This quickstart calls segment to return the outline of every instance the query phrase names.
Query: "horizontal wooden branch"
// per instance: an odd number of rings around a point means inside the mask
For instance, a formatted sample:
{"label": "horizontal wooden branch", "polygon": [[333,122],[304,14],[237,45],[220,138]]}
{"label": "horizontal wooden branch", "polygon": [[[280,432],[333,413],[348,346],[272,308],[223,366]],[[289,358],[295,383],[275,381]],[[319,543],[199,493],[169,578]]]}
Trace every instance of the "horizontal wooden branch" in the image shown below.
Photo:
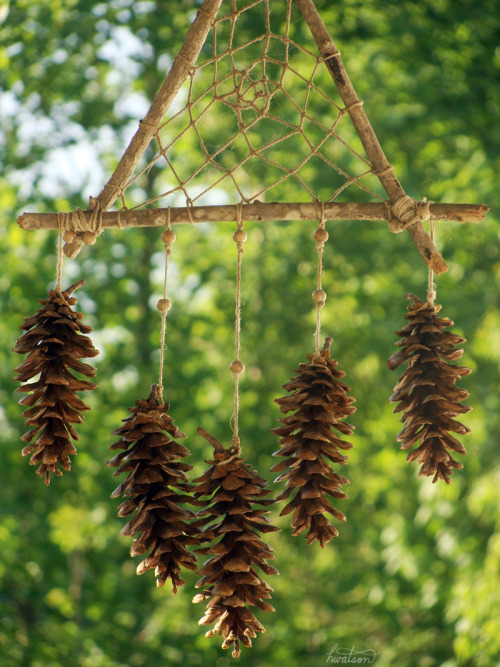
{"label": "horizontal wooden branch", "polygon": [[[110,211],[102,213],[102,228],[162,227],[166,224],[170,209],[170,220],[172,224],[183,224],[209,222],[234,222],[238,216],[238,207],[234,205],[221,205],[219,206],[197,206],[186,208],[121,210],[120,212]],[[242,205],[241,209],[242,219],[251,222],[287,220],[318,220],[320,213],[319,207],[311,203],[253,203]],[[388,206],[384,202],[355,203],[324,203],[324,212],[327,219],[332,220],[388,220],[390,213]],[[450,220],[462,223],[481,223],[489,209],[485,204],[440,204],[434,203],[430,205],[431,218],[440,221]],[[26,230],[59,229],[59,215],[55,213],[23,213],[17,220],[20,227]],[[92,211],[82,211],[83,216],[90,223]],[[72,229],[70,214],[67,228]]]}

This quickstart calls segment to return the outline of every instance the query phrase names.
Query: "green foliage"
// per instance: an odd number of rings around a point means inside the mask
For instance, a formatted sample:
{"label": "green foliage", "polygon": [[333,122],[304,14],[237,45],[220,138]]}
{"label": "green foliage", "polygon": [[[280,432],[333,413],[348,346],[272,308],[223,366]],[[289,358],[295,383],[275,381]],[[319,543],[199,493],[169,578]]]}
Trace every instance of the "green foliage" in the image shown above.
{"label": "green foliage", "polygon": [[[64,268],[64,283],[86,278],[77,306],[95,329],[99,389],[87,398],[94,409],[85,418],[72,471],[45,488],[20,454],[23,423],[11,371],[21,361],[11,353],[23,316],[30,316],[55,280],[56,233],[20,231],[13,220],[26,207],[40,211],[69,210],[100,191],[175,55],[198,2],[161,0],[155,2],[19,0],[0,6],[1,134],[0,242],[3,265],[0,280],[0,461],[2,470],[0,532],[0,654],[6,667],[147,667],[156,663],[227,667],[232,659],[196,625],[200,610],[192,605],[194,574],[174,598],[166,588],[156,591],[152,573],[137,577],[110,493],[116,484],[106,463],[112,430],[157,379],[160,320],[155,305],[162,288],[163,247],[157,230],[108,231]],[[469,390],[473,412],[463,420],[474,430],[464,443],[470,452],[449,488],[419,479],[394,440],[400,426],[387,401],[397,377],[385,368],[406,308],[405,290],[425,296],[427,271],[407,234],[392,236],[382,223],[328,223],[324,284],[328,296],[322,331],[334,337],[334,353],[358,402],[348,470],[350,500],[339,507],[349,517],[338,538],[323,551],[290,536],[287,521],[279,519],[283,532],[268,539],[276,549],[281,576],[274,579],[276,614],[260,614],[268,630],[240,660],[241,665],[322,665],[333,645],[376,650],[379,664],[424,667],[494,666],[500,657],[500,458],[498,453],[500,340],[498,211],[492,209],[484,225],[437,224],[437,239],[451,270],[438,279],[438,300],[468,341],[464,363],[475,371],[461,385]],[[342,52],[347,68],[390,160],[408,194],[440,201],[495,204],[498,161],[499,61],[497,43],[500,14],[494,0],[397,2],[323,1],[316,3]],[[201,424],[224,442],[230,438],[232,378],[235,256],[231,224],[177,228],[168,286],[174,304],[167,321],[166,392],[175,421],[188,435],[195,472],[200,472],[210,451],[195,431]],[[242,376],[240,429],[246,458],[267,477],[278,442],[269,432],[280,413],[272,401],[314,344],[314,313],[310,296],[315,286],[316,258],[312,223],[246,224],[249,237],[243,258],[243,355],[248,371]],[[293,40],[308,40],[306,24],[295,23]],[[143,185],[152,195],[156,184],[151,179]]]}

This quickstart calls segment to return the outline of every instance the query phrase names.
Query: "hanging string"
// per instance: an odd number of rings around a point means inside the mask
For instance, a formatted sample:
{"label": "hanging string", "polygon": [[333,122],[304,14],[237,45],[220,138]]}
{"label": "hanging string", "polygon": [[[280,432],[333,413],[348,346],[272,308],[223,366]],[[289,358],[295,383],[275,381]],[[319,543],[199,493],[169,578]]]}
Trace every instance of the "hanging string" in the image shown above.
{"label": "hanging string", "polygon": [[318,223],[318,227],[315,232],[314,237],[316,244],[318,260],[317,288],[312,296],[314,302],[316,303],[317,311],[315,339],[315,355],[319,355],[321,332],[321,312],[326,300],[326,293],[322,288],[323,264],[323,255],[324,245],[329,237],[325,227],[325,221],[324,202],[321,202],[321,212],[320,219]]}
{"label": "hanging string", "polygon": [[[436,298],[436,287],[434,281],[434,272],[431,266],[429,266],[428,278],[428,282],[427,301],[429,305],[433,306]],[[432,242],[434,242],[435,230],[435,221],[431,218],[430,225],[430,237]]]}
{"label": "hanging string", "polygon": [[165,345],[166,327],[166,322],[167,314],[171,307],[171,302],[167,297],[168,260],[171,253],[171,247],[176,239],[176,234],[171,230],[170,209],[168,207],[167,212],[166,230],[162,235],[162,240],[165,245],[165,258],[164,273],[163,296],[157,303],[157,307],[161,314],[160,356],[159,383],[159,392],[161,401],[163,401],[163,374]]}
{"label": "hanging string", "polygon": [[58,213],[58,226],[59,230],[58,247],[57,275],[57,282],[56,291],[61,293],[61,284],[63,264],[64,257],[63,248],[63,229],[65,226],[65,221],[66,213]]}
{"label": "hanging string", "polygon": [[234,397],[234,410],[233,433],[232,443],[238,454],[241,450],[239,435],[239,379],[240,375],[245,369],[245,364],[239,359],[240,353],[241,313],[241,273],[243,246],[247,239],[247,235],[243,228],[242,213],[242,204],[240,203],[237,209],[237,229],[233,235],[233,239],[237,245],[237,267],[235,319],[235,360],[229,365],[235,382]]}

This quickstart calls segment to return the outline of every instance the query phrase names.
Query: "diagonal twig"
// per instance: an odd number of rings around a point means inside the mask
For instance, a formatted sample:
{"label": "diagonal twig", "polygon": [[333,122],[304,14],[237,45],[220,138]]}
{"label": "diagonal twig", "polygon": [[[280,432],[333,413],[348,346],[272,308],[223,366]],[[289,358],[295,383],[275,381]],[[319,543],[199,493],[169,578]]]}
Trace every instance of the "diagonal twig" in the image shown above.
{"label": "diagonal twig", "polygon": [[[395,175],[392,167],[386,157],[346,71],[341,59],[340,53],[328,32],[312,0],[295,0],[307,23],[314,39],[350,116],[375,173],[378,177],[392,204],[405,195],[404,190]],[[418,249],[428,265],[438,274],[447,270],[447,266],[435,245],[425,230],[421,222],[416,222],[407,228]]]}
{"label": "diagonal twig", "polygon": [[[205,41],[213,21],[218,13],[222,0],[204,0],[203,4],[198,11],[195,19],[188,30],[182,47],[144,119],[140,121],[139,127],[113,173],[101,192],[97,197],[90,199],[89,210],[93,210],[97,205],[102,211],[107,211],[121,194],[146,148],[157,131],[159,126],[181,86],[185,80],[194,64]],[[75,240],[65,245],[64,253],[74,259],[84,244],[79,235]]]}

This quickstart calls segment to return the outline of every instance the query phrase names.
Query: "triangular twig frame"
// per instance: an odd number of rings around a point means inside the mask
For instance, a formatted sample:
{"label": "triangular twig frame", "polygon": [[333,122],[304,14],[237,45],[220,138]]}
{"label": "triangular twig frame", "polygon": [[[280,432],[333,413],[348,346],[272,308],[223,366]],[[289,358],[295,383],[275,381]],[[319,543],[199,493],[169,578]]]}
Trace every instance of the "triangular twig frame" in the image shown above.
{"label": "triangular twig frame", "polygon": [[[387,220],[392,232],[407,230],[428,266],[438,274],[447,270],[446,264],[421,223],[427,219],[481,222],[489,209],[484,205],[460,205],[417,202],[405,193],[384,153],[342,62],[340,54],[329,34],[312,0],[295,0],[308,26],[373,167],[374,172],[388,196],[388,203],[324,203],[324,214],[327,219]],[[184,208],[152,209],[112,212],[107,212],[124,190],[146,148],[154,136],[179,90],[195,63],[222,4],[222,0],[205,0],[188,31],[183,45],[155,99],[108,182],[96,198],[91,197],[87,211],[72,212],[68,228],[72,228],[71,219],[79,220],[72,226],[78,233],[75,239],[65,245],[64,253],[74,258],[84,244],[82,226],[89,226],[99,218],[99,223],[103,228],[165,225],[167,218],[173,223],[229,221],[235,220],[238,214],[236,206],[200,206]],[[242,205],[239,212],[245,220],[281,220],[316,219],[318,214],[317,204],[287,203],[266,204],[257,202]],[[17,220],[23,229],[57,229],[61,223],[59,214],[43,214],[25,213]]]}

